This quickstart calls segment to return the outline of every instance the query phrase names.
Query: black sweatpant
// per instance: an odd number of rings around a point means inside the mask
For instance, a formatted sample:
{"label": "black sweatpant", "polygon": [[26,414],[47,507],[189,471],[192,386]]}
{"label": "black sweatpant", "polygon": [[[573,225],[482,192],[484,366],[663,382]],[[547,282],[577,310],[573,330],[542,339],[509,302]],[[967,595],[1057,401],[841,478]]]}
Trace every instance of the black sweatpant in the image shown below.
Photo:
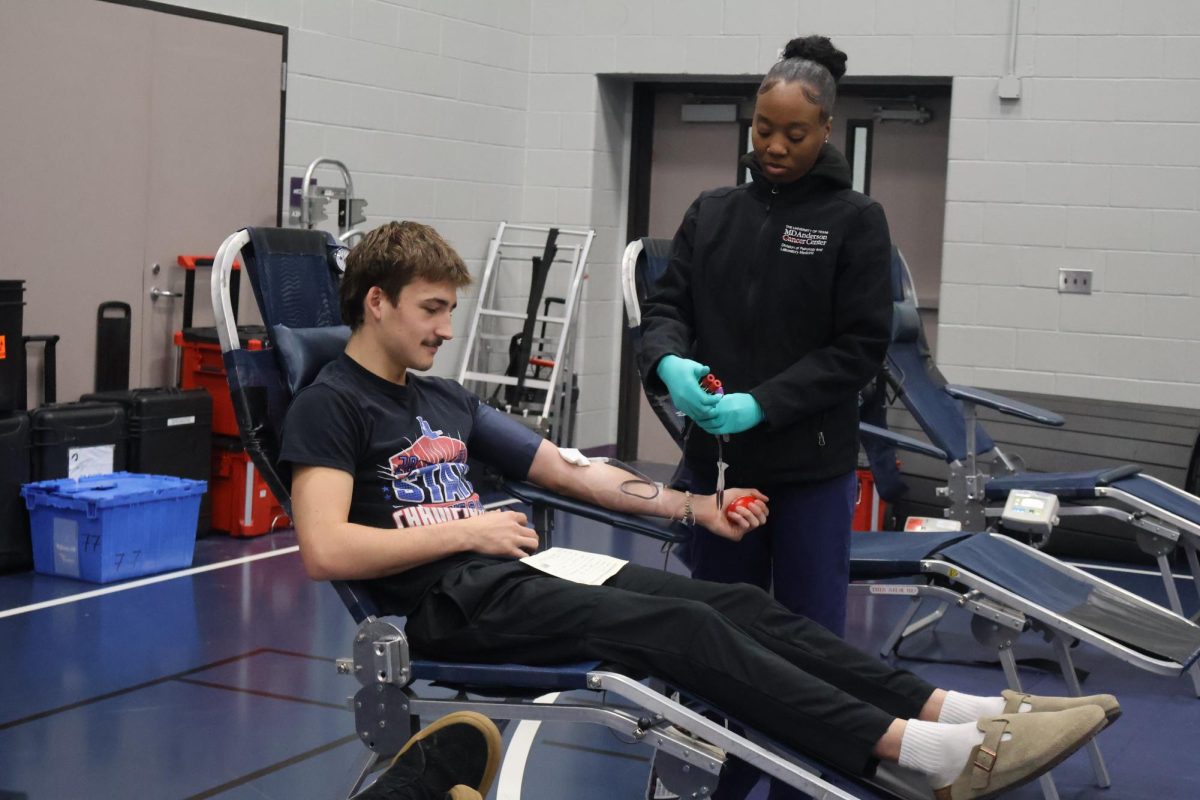
{"label": "black sweatpant", "polygon": [[594,660],[608,661],[636,673],[658,677],[715,705],[718,709],[801,752],[806,752],[846,771],[865,774],[874,770],[873,747],[894,719],[915,717],[936,687],[858,651],[817,624],[787,611],[762,590],[745,584],[712,584],[630,564],[602,586],[584,586],[549,576],[519,562],[480,562],[456,568],[431,590],[409,617],[406,629],[414,654],[427,658],[470,662],[547,664]]}

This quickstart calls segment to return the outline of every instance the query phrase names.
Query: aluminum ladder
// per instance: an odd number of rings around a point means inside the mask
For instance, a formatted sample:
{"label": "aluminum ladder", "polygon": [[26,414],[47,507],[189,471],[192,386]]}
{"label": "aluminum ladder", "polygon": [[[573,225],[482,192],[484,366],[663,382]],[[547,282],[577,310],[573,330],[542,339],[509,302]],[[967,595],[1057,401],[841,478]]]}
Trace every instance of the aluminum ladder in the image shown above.
{"label": "aluminum ladder", "polygon": [[[576,323],[589,252],[595,237],[595,231],[500,222],[490,245],[480,285],[478,300],[472,313],[456,378],[493,406],[513,416],[561,446],[571,444],[577,394],[573,364],[575,353]],[[559,304],[563,313],[550,315],[549,303],[539,312],[536,307],[548,299]],[[516,364],[511,350],[530,355]],[[533,333],[535,326],[540,326],[528,343],[522,341],[524,333]],[[538,296],[529,301],[535,288]],[[549,255],[549,264],[541,263]]]}

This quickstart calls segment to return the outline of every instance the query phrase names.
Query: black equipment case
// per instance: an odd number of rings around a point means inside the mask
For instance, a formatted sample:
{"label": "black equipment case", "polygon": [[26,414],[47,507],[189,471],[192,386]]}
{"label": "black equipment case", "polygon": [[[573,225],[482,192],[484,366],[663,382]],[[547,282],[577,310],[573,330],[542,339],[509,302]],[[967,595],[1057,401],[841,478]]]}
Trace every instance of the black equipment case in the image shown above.
{"label": "black equipment case", "polygon": [[[213,404],[212,397],[206,389],[142,388],[130,390],[103,392],[84,395],[83,400],[118,403],[125,409],[127,440],[127,467],[132,472],[210,481],[211,468],[212,424]],[[210,497],[207,491],[201,500],[198,530],[203,534],[209,532],[211,519]]]}
{"label": "black equipment case", "polygon": [[20,389],[24,386],[25,364],[23,334],[24,280],[0,280],[0,413],[25,408],[26,404]]}
{"label": "black equipment case", "polygon": [[0,573],[28,570],[32,567],[32,554],[28,513],[20,493],[20,486],[30,480],[30,422],[28,414],[23,411],[0,416]]}
{"label": "black equipment case", "polygon": [[111,472],[126,470],[126,414],[122,404],[110,402],[78,402],[42,406],[31,413],[32,445],[32,481],[38,481],[70,477],[72,460],[84,457],[83,448],[111,447],[112,461]]}

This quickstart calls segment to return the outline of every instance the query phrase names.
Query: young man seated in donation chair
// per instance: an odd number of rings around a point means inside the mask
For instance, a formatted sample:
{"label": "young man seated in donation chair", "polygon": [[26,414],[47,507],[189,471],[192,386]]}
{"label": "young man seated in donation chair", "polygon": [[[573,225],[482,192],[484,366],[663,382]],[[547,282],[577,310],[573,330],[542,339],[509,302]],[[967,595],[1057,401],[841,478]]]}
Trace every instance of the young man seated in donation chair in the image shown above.
{"label": "young man seated in donation chair", "polygon": [[353,331],[344,353],[295,397],[286,419],[281,459],[291,463],[294,518],[303,561],[310,578],[367,580],[381,613],[407,616],[406,632],[413,654],[426,659],[547,664],[602,660],[636,674],[655,675],[792,748],[852,773],[868,774],[883,759],[923,772],[939,798],[986,798],[1036,777],[1072,753],[1120,713],[1114,697],[1049,698],[1009,693],[985,698],[946,691],[851,648],[819,625],[787,611],[756,587],[703,582],[628,563],[601,585],[578,584],[540,571],[520,561],[538,547],[538,537],[516,510],[484,511],[467,473],[468,452],[512,478],[528,480],[553,491],[622,512],[680,519],[735,541],[767,520],[767,498],[752,488],[727,490],[726,499],[755,498],[727,516],[712,496],[693,496],[647,483],[610,464],[575,465],[564,459],[555,446],[481,401],[452,380],[412,374],[430,368],[440,345],[450,338],[458,289],[470,281],[460,256],[430,227],[395,221],[372,231],[350,252],[340,292],[342,317]]}

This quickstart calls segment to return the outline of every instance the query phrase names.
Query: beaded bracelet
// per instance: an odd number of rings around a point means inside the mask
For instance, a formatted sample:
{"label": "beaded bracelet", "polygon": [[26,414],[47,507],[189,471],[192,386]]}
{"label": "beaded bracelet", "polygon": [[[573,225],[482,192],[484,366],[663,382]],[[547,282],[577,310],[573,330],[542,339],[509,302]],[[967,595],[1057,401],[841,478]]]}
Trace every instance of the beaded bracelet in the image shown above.
{"label": "beaded bracelet", "polygon": [[695,525],[696,520],[692,502],[692,493],[689,491],[684,491],[685,499],[683,511],[681,519],[682,524],[690,527]]}

